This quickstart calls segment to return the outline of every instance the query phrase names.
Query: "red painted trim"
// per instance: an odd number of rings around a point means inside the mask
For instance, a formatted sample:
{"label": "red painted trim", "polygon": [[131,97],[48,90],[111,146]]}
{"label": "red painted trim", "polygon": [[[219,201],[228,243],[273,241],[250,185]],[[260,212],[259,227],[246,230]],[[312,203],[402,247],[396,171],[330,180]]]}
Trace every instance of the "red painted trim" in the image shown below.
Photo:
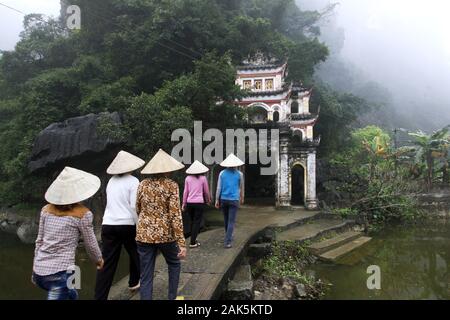
{"label": "red painted trim", "polygon": [[274,77],[278,75],[282,75],[284,73],[282,72],[279,72],[275,73],[266,73],[248,74],[242,74],[238,73],[238,78],[244,79],[249,78],[261,78]]}
{"label": "red painted trim", "polygon": [[280,104],[281,102],[282,101],[286,99],[281,99],[283,100],[264,100],[246,101],[238,102],[239,105],[249,105],[255,103],[275,104]]}

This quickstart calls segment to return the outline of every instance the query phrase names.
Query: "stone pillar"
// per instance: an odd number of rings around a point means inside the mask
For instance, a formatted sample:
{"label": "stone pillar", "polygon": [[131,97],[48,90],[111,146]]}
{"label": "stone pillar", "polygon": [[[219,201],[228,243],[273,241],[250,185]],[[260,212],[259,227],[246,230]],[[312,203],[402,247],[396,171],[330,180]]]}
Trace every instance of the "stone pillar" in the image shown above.
{"label": "stone pillar", "polygon": [[209,172],[207,175],[209,181],[208,181],[211,198],[214,204],[215,200],[216,202],[215,196],[216,192],[214,183],[214,179],[216,167],[214,165],[212,166],[211,167]]}
{"label": "stone pillar", "polygon": [[249,182],[245,179],[247,178],[246,176],[246,172],[245,168],[246,169],[245,165],[241,167],[240,166],[240,170],[243,174],[244,180],[244,190],[242,190],[242,193],[244,197],[244,202],[247,197],[246,196],[246,191],[245,189],[247,185],[246,182]]}
{"label": "stone pillar", "polygon": [[279,169],[277,175],[277,207],[289,207],[291,204],[291,196],[289,190],[290,190],[289,181],[289,162],[288,137],[284,136],[285,135],[280,135],[280,153]]}
{"label": "stone pillar", "polygon": [[307,182],[306,193],[306,201],[305,205],[308,210],[313,210],[318,208],[318,201],[316,193],[316,151],[308,151],[307,162],[307,176],[306,174],[307,179],[306,184]]}

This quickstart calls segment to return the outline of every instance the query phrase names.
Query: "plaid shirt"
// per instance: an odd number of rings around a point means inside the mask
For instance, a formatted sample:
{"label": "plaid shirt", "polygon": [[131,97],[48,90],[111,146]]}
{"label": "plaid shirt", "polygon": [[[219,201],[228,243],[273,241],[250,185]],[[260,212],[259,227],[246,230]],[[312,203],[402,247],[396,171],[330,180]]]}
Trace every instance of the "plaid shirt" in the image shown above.
{"label": "plaid shirt", "polygon": [[94,233],[92,221],[93,221],[93,214],[85,207],[78,205],[71,210],[62,212],[57,210],[54,205],[47,205],[42,209],[40,219],[38,236],[36,241],[33,271],[39,275],[44,276],[67,270],[75,265],[75,260],[76,250],[79,242],[80,236],[83,238],[86,250],[92,261],[97,262],[102,258],[101,252]]}

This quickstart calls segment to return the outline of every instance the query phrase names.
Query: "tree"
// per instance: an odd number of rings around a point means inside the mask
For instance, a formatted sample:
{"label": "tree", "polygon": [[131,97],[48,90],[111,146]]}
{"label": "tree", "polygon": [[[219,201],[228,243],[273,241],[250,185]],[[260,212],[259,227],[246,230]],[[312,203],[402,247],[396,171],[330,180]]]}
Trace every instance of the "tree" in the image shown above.
{"label": "tree", "polygon": [[426,174],[425,175],[425,179],[428,189],[432,188],[434,176],[434,172],[436,161],[445,163],[444,168],[446,168],[448,161],[448,156],[450,145],[450,140],[449,133],[450,125],[431,134],[427,134],[421,131],[414,133],[410,133],[408,134],[414,138],[415,152],[415,164],[417,168],[425,167]]}
{"label": "tree", "polygon": [[419,187],[407,179],[408,168],[401,167],[397,175],[395,172],[395,151],[390,146],[390,137],[387,132],[377,126],[369,126],[363,128],[352,130],[348,143],[338,152],[334,152],[329,158],[329,167],[327,177],[323,186],[326,191],[322,198],[337,212],[345,215],[352,214],[362,215],[369,222],[382,222],[394,219],[415,218],[420,212],[415,195]]}
{"label": "tree", "polygon": [[14,51],[1,53],[0,66],[0,202],[7,204],[33,199],[35,193],[28,186],[38,182],[39,178],[28,175],[27,166],[34,139],[40,131],[53,122],[62,121],[70,117],[105,111],[118,111],[125,119],[125,126],[117,129],[116,134],[129,136],[128,147],[135,150],[147,157],[158,145],[165,146],[170,139],[170,129],[183,127],[190,128],[193,120],[202,120],[204,128],[211,127],[223,128],[237,126],[243,119],[243,112],[233,104],[243,94],[235,84],[235,65],[259,50],[278,59],[290,61],[290,72],[306,83],[310,83],[317,64],[326,59],[327,53],[326,47],[316,39],[319,14],[299,10],[291,0],[255,0],[233,1],[211,0],[73,0],[72,4],[80,6],[82,14],[82,30],[70,31],[64,28],[60,20],[47,19],[38,15],[26,16],[25,29]]}

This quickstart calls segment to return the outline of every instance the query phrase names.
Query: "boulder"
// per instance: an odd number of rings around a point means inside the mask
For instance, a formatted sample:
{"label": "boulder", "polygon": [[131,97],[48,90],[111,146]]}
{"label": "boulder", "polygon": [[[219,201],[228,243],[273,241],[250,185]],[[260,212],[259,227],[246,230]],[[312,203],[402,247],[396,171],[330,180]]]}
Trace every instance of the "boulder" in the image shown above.
{"label": "boulder", "polygon": [[21,224],[17,230],[17,235],[22,242],[25,243],[30,244],[34,243],[37,237],[38,229],[38,225],[34,223],[30,222],[25,222]]}
{"label": "boulder", "polygon": [[253,283],[252,278],[251,269],[250,265],[242,265],[238,267],[238,268],[231,282],[229,282],[226,294],[225,295],[226,299],[233,300],[253,300],[254,296],[253,289]]}
{"label": "boulder", "polygon": [[268,228],[264,230],[261,236],[257,239],[256,243],[268,243],[272,242],[276,240],[276,232],[275,230],[271,228]]}
{"label": "boulder", "polygon": [[308,296],[306,288],[307,287],[303,284],[298,284],[294,286],[294,293],[296,297],[300,298],[304,298]]}
{"label": "boulder", "polygon": [[254,243],[256,244],[251,244],[248,249],[247,255],[252,258],[256,259],[260,259],[268,255],[271,251],[271,243]]}
{"label": "boulder", "polygon": [[[29,170],[33,173],[37,171],[47,169],[52,171],[61,169],[64,165],[77,164],[81,161],[87,166],[94,165],[99,162],[106,162],[112,160],[112,155],[124,141],[120,138],[110,137],[100,131],[100,126],[104,120],[109,124],[120,125],[122,122],[120,115],[116,112],[112,113],[105,113],[96,114],[88,114],[88,115],[70,118],[62,122],[52,124],[39,133],[34,142],[32,153],[28,166]],[[108,159],[104,161],[101,161],[103,157]],[[107,153],[104,157],[100,155]]]}
{"label": "boulder", "polygon": [[4,220],[0,222],[0,231],[12,234],[16,233],[18,227],[17,223],[13,223],[7,220]]}

